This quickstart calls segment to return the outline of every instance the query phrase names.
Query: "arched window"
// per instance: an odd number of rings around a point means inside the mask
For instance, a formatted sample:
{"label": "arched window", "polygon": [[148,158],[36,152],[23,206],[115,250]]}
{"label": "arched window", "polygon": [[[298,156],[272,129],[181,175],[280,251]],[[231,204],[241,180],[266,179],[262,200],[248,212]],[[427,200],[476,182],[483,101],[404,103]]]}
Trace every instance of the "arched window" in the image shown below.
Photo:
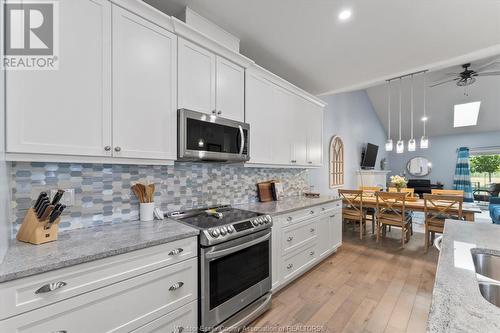
{"label": "arched window", "polygon": [[330,174],[330,188],[338,187],[344,184],[344,145],[342,139],[338,136],[333,136],[330,142],[329,162]]}

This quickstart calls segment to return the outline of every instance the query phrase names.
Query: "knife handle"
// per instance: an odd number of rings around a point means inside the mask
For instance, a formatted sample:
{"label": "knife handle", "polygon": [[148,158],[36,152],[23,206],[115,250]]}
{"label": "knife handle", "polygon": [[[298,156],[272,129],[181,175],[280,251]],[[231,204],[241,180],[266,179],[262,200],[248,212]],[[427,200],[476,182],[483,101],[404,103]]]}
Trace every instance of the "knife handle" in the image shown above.
{"label": "knife handle", "polygon": [[40,207],[37,213],[37,214],[38,219],[42,219],[41,218],[44,214],[45,210],[49,207],[49,202],[44,202]]}
{"label": "knife handle", "polygon": [[41,192],[38,197],[33,207],[36,212],[43,200],[43,198],[47,197],[47,193],[45,192]]}
{"label": "knife handle", "polygon": [[51,203],[52,205],[56,205],[58,202],[59,204],[59,202],[63,195],[65,191],[61,189],[59,189],[56,194],[55,194]]}
{"label": "knife handle", "polygon": [[54,210],[54,206],[53,205],[49,205],[44,211],[39,219],[42,221],[46,220],[52,212]]}

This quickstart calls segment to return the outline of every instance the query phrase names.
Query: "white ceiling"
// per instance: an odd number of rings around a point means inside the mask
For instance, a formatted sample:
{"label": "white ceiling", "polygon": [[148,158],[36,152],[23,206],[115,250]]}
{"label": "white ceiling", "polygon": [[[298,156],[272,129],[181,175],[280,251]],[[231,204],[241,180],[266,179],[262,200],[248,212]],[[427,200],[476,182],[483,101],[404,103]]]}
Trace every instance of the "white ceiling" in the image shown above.
{"label": "white ceiling", "polygon": [[[468,88],[468,96],[464,96],[464,88],[456,86],[453,82],[427,89],[427,111],[429,119],[427,126],[427,135],[431,136],[492,131],[500,131],[500,76],[478,77],[476,82]],[[477,126],[454,128],[453,123],[454,104],[481,101]],[[387,85],[383,84],[366,89],[375,110],[386,129],[388,128],[388,102]],[[420,120],[423,112],[423,76],[414,77],[414,115],[415,133],[414,137],[418,138],[422,135],[423,125]],[[409,140],[410,132],[410,79],[403,79],[402,137]],[[399,84],[396,80],[391,86],[391,128],[393,140],[397,139],[399,100]],[[435,82],[440,82],[449,77],[445,73],[457,73],[463,70],[459,65],[426,74],[427,76],[428,86]],[[471,69],[478,68],[495,60],[495,57],[472,62]],[[500,56],[498,62],[485,69],[486,72],[495,71],[500,71]]]}
{"label": "white ceiling", "polygon": [[[314,94],[343,90],[382,80],[396,74],[459,56],[500,43],[500,1],[495,0],[292,0],[145,0],[170,15],[178,16],[186,5],[241,39],[241,52],[264,67]],[[340,23],[337,18],[338,12],[344,8],[352,8],[353,14],[351,21]]]}

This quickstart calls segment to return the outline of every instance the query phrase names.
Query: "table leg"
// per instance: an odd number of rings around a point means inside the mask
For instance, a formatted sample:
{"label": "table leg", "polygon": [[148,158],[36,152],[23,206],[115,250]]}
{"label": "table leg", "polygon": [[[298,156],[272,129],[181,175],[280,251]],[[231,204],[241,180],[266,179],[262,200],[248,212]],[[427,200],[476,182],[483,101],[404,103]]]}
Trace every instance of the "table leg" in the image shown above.
{"label": "table leg", "polygon": [[475,217],[473,212],[464,212],[463,214],[466,221],[473,222],[475,221]]}

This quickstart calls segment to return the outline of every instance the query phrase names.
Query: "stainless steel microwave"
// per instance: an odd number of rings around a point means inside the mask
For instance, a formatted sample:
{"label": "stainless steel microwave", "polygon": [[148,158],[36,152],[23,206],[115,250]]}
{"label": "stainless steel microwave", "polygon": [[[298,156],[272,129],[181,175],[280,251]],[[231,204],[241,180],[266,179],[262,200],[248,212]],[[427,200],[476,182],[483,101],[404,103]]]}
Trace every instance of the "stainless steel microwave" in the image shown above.
{"label": "stainless steel microwave", "polygon": [[239,162],[248,161],[250,157],[249,152],[249,132],[250,128],[249,124],[219,117],[214,114],[207,114],[185,109],[178,109],[178,160],[189,161],[210,161]]}

